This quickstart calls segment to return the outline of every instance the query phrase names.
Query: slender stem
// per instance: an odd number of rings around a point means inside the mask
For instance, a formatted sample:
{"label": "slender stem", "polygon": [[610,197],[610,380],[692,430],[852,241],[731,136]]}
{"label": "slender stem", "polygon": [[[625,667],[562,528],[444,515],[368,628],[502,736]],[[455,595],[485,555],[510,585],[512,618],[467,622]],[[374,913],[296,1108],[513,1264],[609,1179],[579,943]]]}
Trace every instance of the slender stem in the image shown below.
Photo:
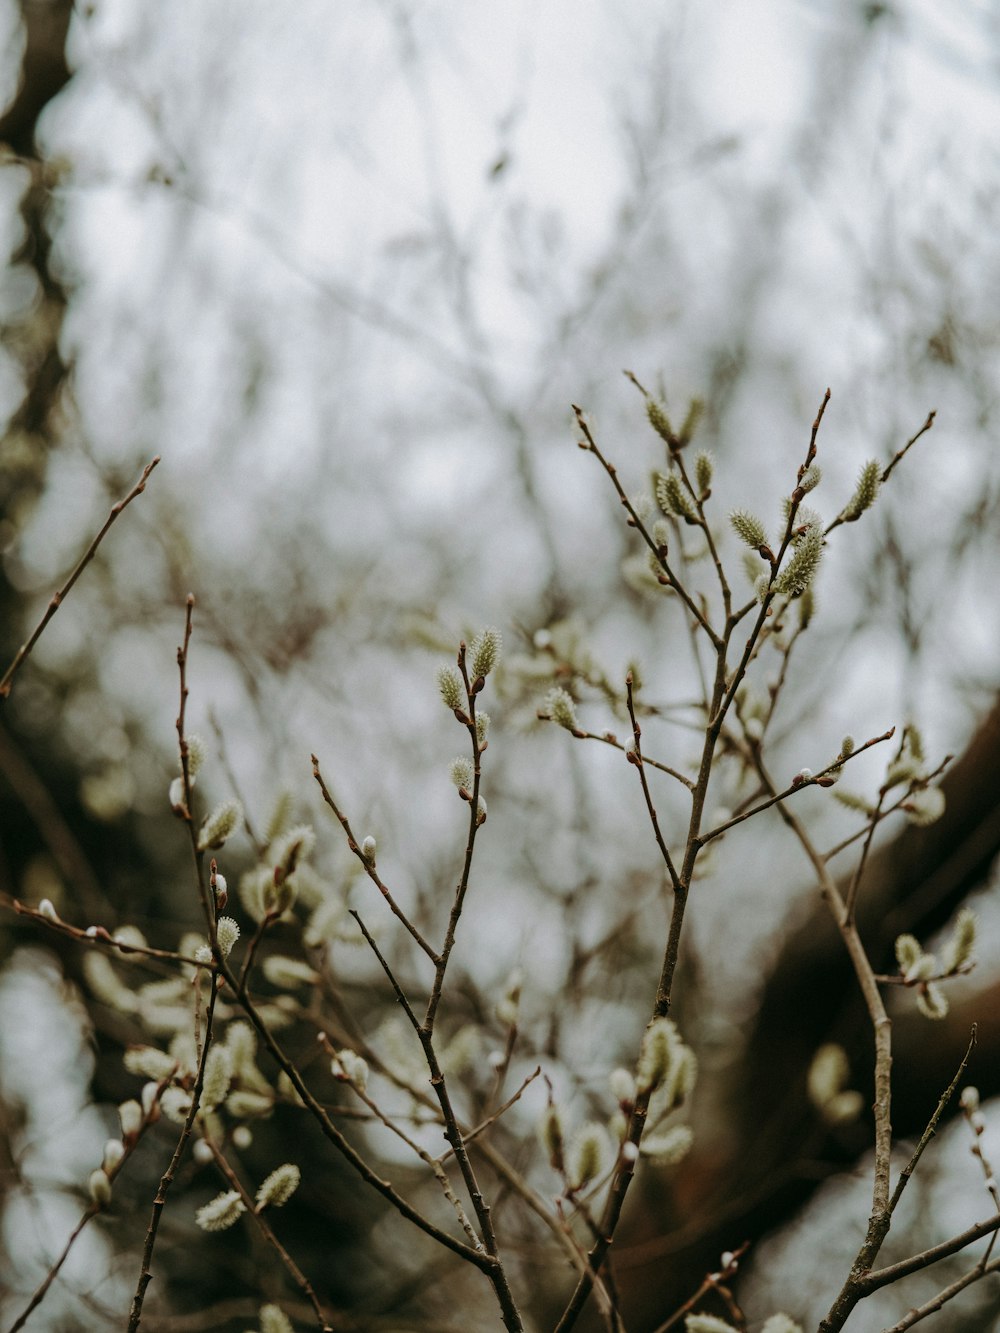
{"label": "slender stem", "polygon": [[427,956],[437,965],[439,961],[439,956],[396,901],[390,890],[382,881],[375,868],[373,861],[365,855],[352,830],[349,821],[336,804],[322,776],[318,758],[314,753],[311,757],[313,775],[319,786],[325,801],[341,824],[347,837],[349,849],[359,858],[369,877],[379,890],[393,913]]}
{"label": "slender stem", "polygon": [[206,1032],[190,1107],[169,1164],[161,1179],[153,1203],[142,1254],[140,1271],[129,1314],[128,1333],[136,1333],[140,1325],[145,1294],[152,1277],[151,1263],[159,1225],[168,1192],[190,1138],[193,1125],[200,1108],[206,1062],[211,1043],[213,1018],[219,989],[213,976],[206,1020]]}
{"label": "slender stem", "polygon": [[313,1287],[276,1235],[218,1146],[204,1129],[201,1136],[210,1149],[217,1166],[228,1183],[240,1196],[247,1212],[269,1245],[273,1248],[292,1279],[313,1307],[320,1329],[325,1333],[334,1333],[333,1326],[328,1319]]}
{"label": "slender stem", "polygon": [[160,461],[159,456],[155,456],[145,467],[139,480],[123,498],[113,505],[105,522],[67,579],[52,596],[40,621],[20,649],[0,680],[0,703],[10,694],[14,675],[30,654],[39,638],[71,589],[94,556],[104,538],[115,521],[123,511],[144,489],[149,476]]}

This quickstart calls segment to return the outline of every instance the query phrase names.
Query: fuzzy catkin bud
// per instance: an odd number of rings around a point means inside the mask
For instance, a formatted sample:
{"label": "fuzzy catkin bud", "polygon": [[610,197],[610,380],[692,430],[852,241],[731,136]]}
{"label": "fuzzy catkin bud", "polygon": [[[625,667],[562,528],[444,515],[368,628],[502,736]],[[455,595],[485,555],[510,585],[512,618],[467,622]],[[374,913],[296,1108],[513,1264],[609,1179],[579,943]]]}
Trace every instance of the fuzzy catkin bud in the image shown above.
{"label": "fuzzy catkin bud", "polygon": [[962,1089],[959,1100],[960,1104],[963,1109],[971,1114],[979,1110],[980,1102],[980,1096],[978,1090],[975,1086],[969,1085]]}
{"label": "fuzzy catkin bud", "polygon": [[571,1169],[569,1175],[569,1182],[572,1188],[580,1189],[603,1172],[609,1155],[608,1151],[609,1143],[607,1133],[603,1126],[595,1122],[584,1126],[578,1131],[573,1144]]}
{"label": "fuzzy catkin bud", "polygon": [[92,1202],[100,1208],[105,1208],[110,1201],[112,1192],[110,1180],[102,1169],[97,1169],[90,1173],[88,1184],[88,1189]]}
{"label": "fuzzy catkin bud", "polygon": [[688,1153],[693,1143],[693,1132],[688,1125],[678,1125],[662,1133],[645,1136],[640,1145],[640,1152],[642,1156],[649,1159],[658,1166],[672,1166],[680,1162]]}
{"label": "fuzzy catkin bud", "polygon": [[59,917],[57,912],[51,900],[47,898],[43,898],[38,905],[38,914],[49,920],[58,921]]}
{"label": "fuzzy catkin bud", "polygon": [[616,1068],[609,1077],[609,1085],[612,1094],[620,1105],[633,1105],[636,1095],[636,1087],[635,1080],[631,1072],[623,1068]]}
{"label": "fuzzy catkin bud", "polygon": [[273,865],[275,882],[280,883],[293,873],[300,861],[308,859],[315,845],[316,837],[313,828],[309,825],[299,825],[290,829],[275,840],[270,849],[270,860]]}
{"label": "fuzzy catkin bud", "polygon": [[696,523],[698,519],[696,511],[682,484],[680,476],[675,472],[669,472],[665,474],[656,474],[655,491],[658,504],[665,514],[684,519],[689,523]]}
{"label": "fuzzy catkin bud", "polygon": [[375,863],[377,848],[377,843],[375,837],[371,835],[367,835],[363,840],[361,846],[361,851],[366,860],[374,866]]}
{"label": "fuzzy catkin bud", "polygon": [[750,547],[756,549],[767,544],[767,535],[763,524],[755,515],[745,510],[734,510],[729,514],[730,523],[737,536]]}
{"label": "fuzzy catkin bud", "polygon": [[259,1314],[260,1333],[293,1333],[293,1326],[280,1307],[274,1304],[269,1304],[261,1307]]}
{"label": "fuzzy catkin bud", "polygon": [[714,461],[712,455],[707,451],[700,451],[695,457],[695,479],[701,499],[706,498],[711,488],[714,472]]}
{"label": "fuzzy catkin bud", "polygon": [[668,445],[672,447],[676,442],[669,418],[663,406],[651,397],[646,399],[646,410],[648,419],[653,428]]}
{"label": "fuzzy catkin bud", "polygon": [[783,1313],[776,1313],[768,1318],[759,1333],[803,1333],[801,1325]]}
{"label": "fuzzy catkin bud", "polygon": [[944,814],[946,799],[943,791],[936,787],[929,787],[912,792],[907,798],[902,807],[910,823],[919,826],[927,826],[935,822]]}
{"label": "fuzzy catkin bud", "polygon": [[202,767],[206,753],[205,745],[201,737],[196,734],[188,737],[186,742],[188,755],[188,771],[190,776],[194,777]]}
{"label": "fuzzy catkin bud", "polygon": [[822,476],[821,470],[818,465],[812,463],[804,472],[798,483],[799,489],[805,493],[812,491],[818,485],[821,480]]}
{"label": "fuzzy catkin bud", "polygon": [[126,1050],[123,1057],[124,1068],[130,1073],[159,1082],[171,1077],[177,1068],[177,1062],[167,1053],[151,1046],[135,1046]]}
{"label": "fuzzy catkin bud", "polygon": [[171,781],[168,792],[168,797],[172,810],[178,815],[184,815],[186,811],[184,782],[182,777],[176,777]]}
{"label": "fuzzy catkin bud", "polygon": [[457,671],[453,668],[447,667],[441,667],[437,674],[437,682],[442,699],[448,708],[454,710],[462,709],[466,703],[462,683]]}
{"label": "fuzzy catkin bud", "polygon": [[486,744],[491,720],[489,714],[485,712],[478,712],[476,715],[476,735],[477,743],[480,749],[484,749]]}
{"label": "fuzzy catkin bud", "polygon": [[652,1021],[644,1033],[637,1070],[638,1077],[637,1084],[639,1092],[647,1092],[656,1088],[667,1079],[676,1050],[681,1044],[675,1025],[669,1018],[659,1018]]}
{"label": "fuzzy catkin bud", "polygon": [[917,995],[917,1007],[924,1016],[933,1020],[942,1020],[947,1016],[949,1009],[948,1001],[942,988],[933,981],[925,985]]}
{"label": "fuzzy catkin bud", "polygon": [[344,1048],[337,1052],[332,1062],[332,1071],[336,1077],[349,1083],[359,1091],[364,1092],[367,1086],[369,1071],[368,1065],[364,1058],[349,1048]]}
{"label": "fuzzy catkin bud", "polygon": [[738,1333],[733,1325],[724,1320],[713,1315],[699,1314],[687,1314],[685,1321],[685,1333]]}
{"label": "fuzzy catkin bud", "polygon": [[857,520],[861,514],[872,506],[877,496],[881,479],[881,469],[877,460],[870,460],[862,467],[854,494],[844,510],[845,521],[852,522]]}
{"label": "fuzzy catkin bud", "polygon": [[919,942],[912,934],[902,934],[895,940],[895,953],[901,972],[906,973],[912,968],[922,955],[923,951]]}
{"label": "fuzzy catkin bud", "polygon": [[225,1046],[213,1045],[206,1056],[201,1103],[203,1110],[212,1110],[224,1100],[228,1092],[232,1074],[232,1064],[230,1052]]}
{"label": "fuzzy catkin bud", "polygon": [[125,1147],[119,1139],[108,1139],[104,1146],[102,1158],[102,1170],[110,1176],[125,1156]]}
{"label": "fuzzy catkin bud", "polygon": [[245,1205],[237,1191],[222,1192],[209,1203],[197,1210],[195,1219],[198,1226],[207,1231],[217,1231],[227,1229],[233,1225],[245,1210]]}
{"label": "fuzzy catkin bud", "polygon": [[822,525],[817,521],[808,523],[791,556],[775,581],[774,588],[779,595],[791,597],[803,594],[813,581],[819,566],[823,551],[823,538]]}
{"label": "fuzzy catkin bud", "polygon": [[561,687],[553,687],[546,696],[544,704],[544,710],[550,717],[552,721],[569,730],[578,729],[578,725],[574,701],[568,692]]}
{"label": "fuzzy catkin bud", "polygon": [[220,952],[224,958],[227,958],[240,935],[240,927],[233,918],[225,916],[220,918],[217,923],[217,938]]}
{"label": "fuzzy catkin bud", "polygon": [[138,1134],[142,1124],[143,1110],[138,1101],[130,1099],[120,1104],[118,1111],[123,1138],[128,1139]]}
{"label": "fuzzy catkin bud", "polygon": [[561,1172],[564,1161],[565,1133],[561,1114],[555,1104],[550,1102],[546,1107],[539,1128],[540,1137],[553,1169]]}
{"label": "fuzzy catkin bud", "polygon": [[298,959],[277,955],[272,955],[263,960],[262,969],[267,980],[276,987],[287,989],[294,989],[300,986],[315,984],[319,979],[318,974],[306,963]]}
{"label": "fuzzy catkin bud", "polygon": [[855,748],[855,743],[854,738],[850,735],[846,735],[843,739],[840,749],[839,758],[845,759],[852,754]]}
{"label": "fuzzy catkin bud", "polygon": [[977,928],[977,919],[974,912],[968,908],[962,908],[958,915],[953,934],[946,947],[943,960],[943,971],[947,974],[953,974],[970,962],[976,942]]}
{"label": "fuzzy catkin bud", "polygon": [[300,1182],[301,1175],[299,1167],[293,1164],[286,1163],[272,1171],[258,1189],[256,1194],[257,1212],[267,1207],[279,1207],[284,1205],[296,1190]]}
{"label": "fuzzy catkin bud", "polygon": [[451,763],[449,771],[450,781],[460,790],[471,791],[474,781],[474,770],[471,761],[466,757],[456,757]]}
{"label": "fuzzy catkin bud", "polygon": [[502,637],[499,630],[494,627],[486,627],[476,639],[472,646],[472,675],[474,679],[487,676],[497,665],[502,646]]}
{"label": "fuzzy catkin bud", "polygon": [[234,799],[221,803],[206,820],[202,827],[198,842],[199,850],[216,849],[222,847],[227,840],[239,830],[243,822],[243,811],[241,803]]}

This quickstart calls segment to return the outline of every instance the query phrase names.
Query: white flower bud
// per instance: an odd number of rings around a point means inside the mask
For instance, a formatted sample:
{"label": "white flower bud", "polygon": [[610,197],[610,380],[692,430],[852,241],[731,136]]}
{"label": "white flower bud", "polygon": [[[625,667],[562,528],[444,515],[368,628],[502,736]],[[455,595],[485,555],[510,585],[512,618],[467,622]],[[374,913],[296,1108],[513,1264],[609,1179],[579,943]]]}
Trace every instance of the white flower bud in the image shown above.
{"label": "white flower bud", "polygon": [[259,1212],[268,1207],[280,1207],[289,1199],[299,1185],[301,1176],[299,1167],[293,1164],[286,1163],[273,1171],[261,1184],[255,1196]]}
{"label": "white flower bud", "polygon": [[220,1194],[209,1203],[197,1210],[195,1219],[198,1226],[207,1231],[215,1231],[227,1229],[234,1224],[245,1210],[245,1205],[237,1191],[229,1191]]}
{"label": "white flower bud", "polygon": [[215,1159],[210,1145],[203,1139],[199,1139],[195,1143],[192,1150],[192,1154],[195,1161],[198,1165],[208,1165]]}
{"label": "white flower bud", "polygon": [[980,1101],[979,1091],[976,1087],[969,1085],[964,1088],[960,1096],[960,1104],[965,1111],[969,1112],[973,1112],[979,1109]]}
{"label": "white flower bud", "polygon": [[635,1101],[636,1093],[635,1080],[631,1072],[623,1068],[616,1068],[609,1077],[610,1090],[618,1103],[631,1105]]}
{"label": "white flower bud", "polygon": [[364,839],[361,845],[361,851],[366,860],[375,865],[377,846],[376,840],[372,835],[368,835]]}
{"label": "white flower bud", "polygon": [[109,1175],[113,1172],[115,1167],[122,1161],[125,1155],[125,1148],[120,1139],[110,1139],[105,1142],[102,1159],[102,1170]]}
{"label": "white flower bud", "polygon": [[143,1115],[143,1110],[138,1101],[131,1099],[122,1103],[118,1109],[123,1138],[131,1138],[138,1133],[142,1123]]}
{"label": "white flower bud", "polygon": [[56,910],[51,900],[47,898],[43,898],[40,902],[37,909],[39,914],[47,919],[54,921],[59,921],[60,919]]}
{"label": "white flower bud", "polygon": [[243,821],[243,811],[241,803],[237,800],[233,799],[221,803],[203,823],[198,842],[199,850],[218,849],[241,828]]}
{"label": "white flower bud", "polygon": [[97,1169],[91,1173],[88,1182],[88,1189],[92,1202],[102,1208],[106,1206],[111,1200],[111,1182],[103,1170]]}
{"label": "white flower bud", "polygon": [[233,947],[239,938],[240,930],[238,923],[232,918],[228,916],[220,917],[216,925],[218,945],[223,958],[228,957]]}

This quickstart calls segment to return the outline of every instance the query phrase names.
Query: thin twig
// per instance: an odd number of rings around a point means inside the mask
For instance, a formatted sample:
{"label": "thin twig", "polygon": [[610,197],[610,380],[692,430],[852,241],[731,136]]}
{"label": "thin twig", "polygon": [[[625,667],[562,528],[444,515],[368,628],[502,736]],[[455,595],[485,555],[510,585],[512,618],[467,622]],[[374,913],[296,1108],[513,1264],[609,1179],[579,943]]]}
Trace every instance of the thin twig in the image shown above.
{"label": "thin twig", "polygon": [[341,824],[347,837],[349,849],[358,857],[369,877],[379,890],[393,913],[427,956],[437,965],[439,961],[439,956],[396,901],[391,892],[381,879],[376,870],[373,861],[365,855],[354,835],[347,817],[342,813],[333,798],[322,776],[318,757],[314,753],[311,757],[313,775],[319,786],[325,801]]}
{"label": "thin twig", "polygon": [[937,1126],[963,1075],[976,1043],[977,1029],[974,1023],[971,1032],[969,1044],[952,1080],[939,1099],[937,1106],[928,1123],[909,1160],[902,1169],[888,1206],[889,1214],[893,1213],[923,1153],[936,1131]]}
{"label": "thin twig", "polygon": [[313,1287],[268,1223],[218,1146],[204,1128],[201,1139],[207,1144],[220,1171],[230,1186],[239,1194],[247,1213],[258,1228],[267,1243],[273,1248],[292,1279],[312,1306],[322,1333],[334,1333],[334,1327],[328,1319]]}
{"label": "thin twig", "polygon": [[121,513],[144,489],[149,476],[160,461],[160,456],[155,456],[145,467],[139,480],[126,496],[113,505],[105,522],[65,582],[52,596],[41,619],[27,640],[22,646],[0,680],[0,703],[10,694],[14,675],[30,654],[39,638],[71,589],[93,557],[110,528]]}

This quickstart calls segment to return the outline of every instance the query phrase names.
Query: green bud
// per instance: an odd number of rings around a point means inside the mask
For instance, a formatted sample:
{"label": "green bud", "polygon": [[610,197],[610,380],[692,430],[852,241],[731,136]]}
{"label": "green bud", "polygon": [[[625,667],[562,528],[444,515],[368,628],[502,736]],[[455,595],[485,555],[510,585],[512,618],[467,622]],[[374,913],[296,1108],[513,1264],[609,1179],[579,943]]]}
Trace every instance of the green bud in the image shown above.
{"label": "green bud", "polygon": [[97,1169],[90,1174],[88,1182],[88,1189],[92,1202],[100,1208],[104,1208],[110,1203],[112,1191],[110,1180],[102,1169]]}
{"label": "green bud", "polygon": [[293,800],[292,793],[286,789],[279,792],[267,823],[265,833],[266,844],[270,845],[285,832],[289,825],[293,807]]}
{"label": "green bud", "polygon": [[569,730],[578,729],[578,725],[574,701],[566,690],[558,686],[552,688],[545,697],[544,710],[555,723]]}
{"label": "green bud", "polygon": [[548,1102],[539,1127],[540,1137],[553,1169],[560,1172],[563,1168],[565,1145],[565,1131],[561,1114],[554,1103]]}
{"label": "green bud", "polygon": [[810,521],[797,541],[792,554],[775,581],[774,588],[779,595],[791,597],[804,593],[810,586],[817,572],[823,552],[823,538],[822,525],[817,521]]}
{"label": "green bud", "polygon": [[210,816],[203,823],[198,843],[199,850],[216,849],[224,845],[227,839],[235,834],[243,824],[243,811],[241,803],[237,800],[230,800],[220,804]]}
{"label": "green bud", "polygon": [[920,826],[927,826],[937,821],[944,813],[946,802],[944,792],[939,788],[924,788],[911,793],[901,807],[906,813],[908,822]]}
{"label": "green bud", "polygon": [[679,474],[675,472],[657,473],[655,481],[655,491],[657,502],[664,513],[683,519],[689,523],[698,523],[698,518],[695,508],[685,491]]}
{"label": "green bud", "polygon": [[688,1125],[679,1125],[662,1132],[644,1136],[640,1144],[640,1151],[642,1156],[651,1160],[658,1166],[671,1166],[680,1162],[688,1153],[693,1143],[693,1132]]}
{"label": "green bud", "polygon": [[318,974],[306,963],[298,959],[277,955],[272,955],[263,960],[262,969],[267,980],[276,987],[286,989],[295,989],[301,986],[315,984],[319,979]]}
{"label": "green bud", "polygon": [[200,736],[192,735],[187,738],[188,762],[189,777],[194,777],[202,767],[206,752],[204,743]]}
{"label": "green bud", "polygon": [[220,1194],[209,1203],[197,1210],[195,1219],[198,1226],[207,1231],[217,1231],[227,1229],[233,1225],[245,1210],[245,1205],[237,1191],[229,1191]]}
{"label": "green bud", "polygon": [[873,505],[877,496],[881,479],[881,468],[877,460],[870,460],[862,467],[854,494],[844,510],[845,521],[854,522],[868,509]]}
{"label": "green bud", "polygon": [[477,637],[472,646],[472,675],[474,679],[487,676],[496,666],[502,647],[502,637],[499,630],[493,627],[488,627]]}
{"label": "green bud", "polygon": [[337,1078],[349,1083],[360,1091],[366,1090],[369,1072],[368,1063],[359,1055],[347,1047],[337,1052],[332,1061],[332,1071]]}
{"label": "green bud", "polygon": [[714,461],[712,455],[707,451],[700,451],[695,457],[695,478],[701,500],[707,498],[712,486],[714,471]]}
{"label": "green bud", "polygon": [[569,1175],[569,1183],[573,1189],[580,1189],[602,1173],[609,1159],[609,1141],[607,1133],[603,1125],[593,1122],[582,1127],[574,1137]]}
{"label": "green bud", "polygon": [[822,475],[821,470],[818,465],[812,463],[804,472],[798,484],[799,487],[803,492],[808,493],[814,489],[818,485],[821,480]]}
{"label": "green bud", "polygon": [[924,1016],[933,1020],[942,1020],[947,1016],[949,1009],[948,1001],[942,988],[937,983],[931,982],[925,985],[917,995],[917,1007]]}
{"label": "green bud", "polygon": [[704,410],[704,402],[698,398],[693,398],[690,404],[686,416],[679,432],[678,447],[682,447],[691,441],[697,428]]}
{"label": "green bud", "polygon": [[134,1046],[127,1049],[123,1057],[124,1068],[130,1073],[159,1082],[171,1077],[176,1070],[177,1062],[165,1052],[150,1046]]}
{"label": "green bud", "polygon": [[301,1176],[299,1167],[289,1162],[272,1171],[258,1189],[256,1194],[257,1212],[267,1207],[279,1207],[284,1205],[296,1190],[300,1182]]}
{"label": "green bud", "polygon": [[977,919],[975,914],[970,908],[962,908],[957,917],[954,931],[945,949],[943,961],[943,971],[948,975],[956,972],[971,960],[976,941],[977,929]]}
{"label": "green bud", "polygon": [[701,1313],[687,1315],[685,1321],[685,1333],[737,1333],[734,1327],[724,1320],[715,1316]]}
{"label": "green bud", "polygon": [[659,402],[652,398],[646,398],[646,410],[648,419],[653,428],[657,433],[670,447],[674,447],[677,442],[665,409]]}
{"label": "green bud", "polygon": [[759,1333],[803,1333],[801,1325],[783,1313],[776,1313],[768,1318]]}
{"label": "green bud", "polygon": [[226,1099],[232,1076],[232,1062],[230,1052],[225,1046],[213,1045],[206,1056],[201,1105],[203,1110],[212,1110]]}
{"label": "green bud", "polygon": [[442,667],[437,674],[437,680],[440,693],[445,705],[451,710],[462,709],[466,704],[463,686],[458,673],[454,668]]}
{"label": "green bud", "polygon": [[[745,510],[734,510],[729,514],[730,523],[739,538],[750,547],[755,549],[767,545],[767,535],[763,524],[755,515]],[[755,568],[754,577],[757,577]]]}
{"label": "green bud", "polygon": [[679,1048],[682,1044],[675,1025],[668,1017],[654,1019],[646,1029],[642,1041],[637,1071],[638,1077],[637,1081],[638,1091],[644,1093],[655,1089],[666,1081]]}
{"label": "green bud", "polygon": [[485,712],[477,712],[476,717],[476,737],[479,748],[481,749],[486,745],[491,720],[489,714]]}
{"label": "green bud", "polygon": [[901,972],[906,975],[923,955],[922,947],[917,939],[911,934],[902,934],[895,940],[895,955]]}
{"label": "green bud", "polygon": [[260,1333],[293,1333],[293,1326],[280,1307],[275,1304],[268,1304],[260,1308],[259,1317]]}

